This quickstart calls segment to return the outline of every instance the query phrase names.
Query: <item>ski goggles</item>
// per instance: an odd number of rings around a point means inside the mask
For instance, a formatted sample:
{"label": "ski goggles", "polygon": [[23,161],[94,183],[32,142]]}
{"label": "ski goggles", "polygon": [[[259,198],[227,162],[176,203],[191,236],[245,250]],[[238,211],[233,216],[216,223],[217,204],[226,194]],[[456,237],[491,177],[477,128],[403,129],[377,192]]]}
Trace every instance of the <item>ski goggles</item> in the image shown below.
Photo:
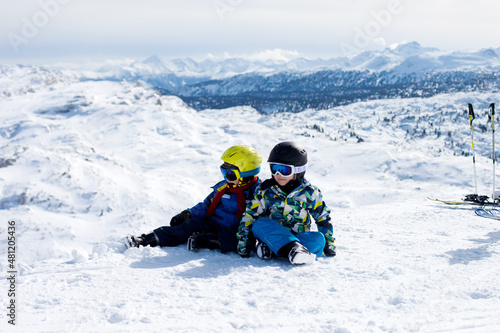
{"label": "ski goggles", "polygon": [[220,168],[221,172],[226,180],[230,181],[234,181],[240,179],[244,181],[246,177],[253,177],[257,175],[260,171],[260,166],[254,169],[246,171],[240,171],[234,166],[229,166],[224,164],[220,166]]}
{"label": "ski goggles", "polygon": [[292,175],[306,171],[307,167],[307,164],[302,166],[296,166],[283,164],[275,163],[270,163],[270,168],[272,175],[276,175],[279,174],[284,177],[291,177]]}
{"label": "ski goggles", "polygon": [[240,178],[240,174],[238,170],[222,165],[221,165],[220,169],[223,176],[226,180],[231,181],[235,181],[239,179]]}

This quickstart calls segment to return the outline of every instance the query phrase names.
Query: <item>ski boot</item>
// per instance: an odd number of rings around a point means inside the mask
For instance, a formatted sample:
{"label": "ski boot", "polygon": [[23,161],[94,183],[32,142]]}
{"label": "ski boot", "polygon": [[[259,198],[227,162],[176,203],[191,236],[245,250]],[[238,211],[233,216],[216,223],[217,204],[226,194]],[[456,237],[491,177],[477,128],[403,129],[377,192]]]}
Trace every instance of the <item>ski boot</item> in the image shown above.
{"label": "ski boot", "polygon": [[187,249],[190,251],[197,252],[198,250],[203,248],[214,249],[220,248],[218,235],[215,233],[198,232],[193,234],[188,238],[187,245]]}
{"label": "ski boot", "polygon": [[301,244],[295,241],[287,245],[288,253],[288,259],[293,265],[297,265],[310,264],[314,262],[316,258],[316,255],[312,253],[305,247]]}
{"label": "ski boot", "polygon": [[264,260],[268,260],[272,258],[273,257],[273,253],[272,252],[266,243],[263,242],[259,240],[258,241],[256,248],[257,256],[262,259]]}

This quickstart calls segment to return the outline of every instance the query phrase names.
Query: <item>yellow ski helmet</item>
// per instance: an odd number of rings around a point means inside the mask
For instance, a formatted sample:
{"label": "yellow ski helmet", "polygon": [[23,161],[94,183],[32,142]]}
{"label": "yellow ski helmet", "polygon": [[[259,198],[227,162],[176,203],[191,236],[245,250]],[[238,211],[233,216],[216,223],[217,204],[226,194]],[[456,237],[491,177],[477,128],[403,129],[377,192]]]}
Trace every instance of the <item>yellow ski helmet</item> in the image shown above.
{"label": "yellow ski helmet", "polygon": [[237,167],[239,172],[239,178],[242,178],[257,175],[260,171],[260,165],[262,161],[262,157],[254,148],[244,145],[237,145],[229,148],[222,154],[221,158],[224,162],[228,163]]}

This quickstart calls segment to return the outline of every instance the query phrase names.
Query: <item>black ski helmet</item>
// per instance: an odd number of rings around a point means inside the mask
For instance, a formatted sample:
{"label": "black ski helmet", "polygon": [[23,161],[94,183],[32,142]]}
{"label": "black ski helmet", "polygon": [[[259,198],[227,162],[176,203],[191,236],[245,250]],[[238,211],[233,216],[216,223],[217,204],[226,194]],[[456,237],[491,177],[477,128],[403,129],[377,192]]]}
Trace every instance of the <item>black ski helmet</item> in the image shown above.
{"label": "black ski helmet", "polygon": [[[306,150],[294,142],[287,141],[277,144],[271,151],[268,160],[269,163],[278,163],[283,164],[292,165],[297,167],[306,165],[308,161],[307,156]],[[302,180],[304,176],[305,172],[306,171],[296,174],[296,180]]]}

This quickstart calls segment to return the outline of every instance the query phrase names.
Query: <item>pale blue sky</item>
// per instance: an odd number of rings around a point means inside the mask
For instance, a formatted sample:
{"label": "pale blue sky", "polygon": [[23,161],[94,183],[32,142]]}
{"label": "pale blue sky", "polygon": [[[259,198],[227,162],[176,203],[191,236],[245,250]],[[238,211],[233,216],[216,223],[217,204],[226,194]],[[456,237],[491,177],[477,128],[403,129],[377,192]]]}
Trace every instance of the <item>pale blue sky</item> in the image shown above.
{"label": "pale blue sky", "polygon": [[328,58],[406,41],[417,41],[424,46],[436,47],[448,51],[500,47],[499,21],[500,2],[496,0],[278,0],[181,0],[177,1],[157,0],[0,0],[0,63],[19,63],[58,60],[124,58],[142,59],[154,54],[167,58],[182,57],[204,58],[209,54],[220,57],[225,53],[236,55],[278,48],[295,51],[310,58]]}

